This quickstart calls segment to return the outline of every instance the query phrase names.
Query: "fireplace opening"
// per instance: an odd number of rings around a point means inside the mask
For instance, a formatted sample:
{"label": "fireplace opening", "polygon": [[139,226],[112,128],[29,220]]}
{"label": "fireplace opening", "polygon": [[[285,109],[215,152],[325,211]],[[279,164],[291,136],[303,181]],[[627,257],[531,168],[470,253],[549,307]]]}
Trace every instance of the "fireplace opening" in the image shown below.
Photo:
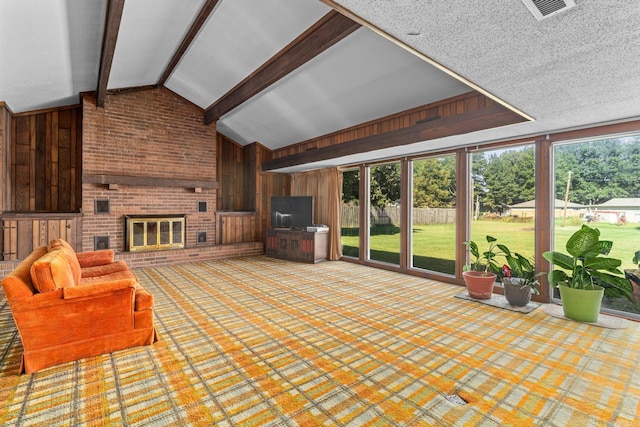
{"label": "fireplace opening", "polygon": [[125,215],[125,250],[131,252],[174,249],[185,248],[185,215]]}

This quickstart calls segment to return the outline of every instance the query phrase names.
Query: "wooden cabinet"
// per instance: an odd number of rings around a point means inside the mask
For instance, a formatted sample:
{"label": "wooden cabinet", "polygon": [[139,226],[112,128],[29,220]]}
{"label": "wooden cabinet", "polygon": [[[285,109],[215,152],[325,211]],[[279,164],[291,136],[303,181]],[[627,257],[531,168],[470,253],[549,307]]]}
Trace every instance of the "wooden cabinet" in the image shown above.
{"label": "wooden cabinet", "polygon": [[34,249],[41,245],[48,245],[51,240],[59,238],[65,239],[75,250],[80,251],[80,247],[82,232],[82,213],[5,213],[0,215],[2,226],[2,233],[0,237],[0,246],[2,250],[0,261],[18,260],[26,258]]}
{"label": "wooden cabinet", "polygon": [[246,242],[256,242],[256,230],[258,218],[255,211],[216,211],[216,229],[217,235],[216,244],[228,244]]}
{"label": "wooden cabinet", "polygon": [[288,230],[268,230],[266,240],[266,255],[282,259],[302,262],[315,263],[325,261],[327,257],[328,239],[328,232],[312,232]]}

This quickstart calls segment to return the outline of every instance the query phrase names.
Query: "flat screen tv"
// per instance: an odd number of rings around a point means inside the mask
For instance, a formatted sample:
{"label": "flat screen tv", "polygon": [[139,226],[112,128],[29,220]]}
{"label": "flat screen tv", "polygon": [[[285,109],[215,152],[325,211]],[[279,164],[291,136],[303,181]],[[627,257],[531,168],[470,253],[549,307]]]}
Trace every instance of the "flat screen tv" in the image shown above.
{"label": "flat screen tv", "polygon": [[271,196],[271,225],[275,228],[305,228],[313,224],[313,196]]}

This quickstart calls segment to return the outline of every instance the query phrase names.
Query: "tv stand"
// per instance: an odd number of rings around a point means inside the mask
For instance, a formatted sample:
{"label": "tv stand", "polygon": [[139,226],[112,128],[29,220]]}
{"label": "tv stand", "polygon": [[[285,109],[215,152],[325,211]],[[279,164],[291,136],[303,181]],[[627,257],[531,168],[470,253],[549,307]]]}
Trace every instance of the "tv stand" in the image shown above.
{"label": "tv stand", "polygon": [[266,255],[272,257],[294,261],[313,263],[317,263],[326,260],[327,256],[328,242],[328,232],[313,232],[290,230],[275,229],[266,231]]}

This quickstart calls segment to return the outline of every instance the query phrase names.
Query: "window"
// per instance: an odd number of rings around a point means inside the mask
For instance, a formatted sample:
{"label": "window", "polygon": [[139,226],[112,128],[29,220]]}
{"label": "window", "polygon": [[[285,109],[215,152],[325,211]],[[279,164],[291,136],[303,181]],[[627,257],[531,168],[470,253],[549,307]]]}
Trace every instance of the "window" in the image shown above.
{"label": "window", "polygon": [[486,235],[495,237],[498,243],[505,244],[509,249],[531,259],[534,257],[535,232],[534,220],[535,204],[535,164],[533,144],[511,148],[480,151],[472,153],[472,203],[473,209],[471,225],[471,239],[479,245],[481,251],[486,246]]}
{"label": "window", "polygon": [[[555,250],[566,253],[565,246],[570,236],[584,223],[600,230],[601,239],[612,241],[613,246],[609,256],[622,260],[621,269],[638,268],[632,262],[634,254],[640,247],[640,134],[626,136],[616,136],[594,140],[584,140],[555,145],[553,153],[554,159],[555,213],[553,246]],[[604,297],[601,307],[612,310],[640,315],[640,292],[636,286],[633,299]],[[556,289],[553,296],[558,297]]]}
{"label": "window", "polygon": [[396,265],[400,265],[400,193],[401,183],[400,162],[386,164],[369,167],[370,178],[369,193],[369,215],[370,219],[369,236],[369,259]]}
{"label": "window", "polygon": [[360,184],[360,170],[358,169],[343,171],[342,211],[341,240],[343,252],[343,256],[354,257],[359,257],[360,215],[359,211],[360,207],[360,194],[359,190]]}
{"label": "window", "polygon": [[455,271],[456,233],[456,160],[455,155],[416,160],[412,164],[412,230],[411,234],[412,250],[412,267],[453,275]]}

